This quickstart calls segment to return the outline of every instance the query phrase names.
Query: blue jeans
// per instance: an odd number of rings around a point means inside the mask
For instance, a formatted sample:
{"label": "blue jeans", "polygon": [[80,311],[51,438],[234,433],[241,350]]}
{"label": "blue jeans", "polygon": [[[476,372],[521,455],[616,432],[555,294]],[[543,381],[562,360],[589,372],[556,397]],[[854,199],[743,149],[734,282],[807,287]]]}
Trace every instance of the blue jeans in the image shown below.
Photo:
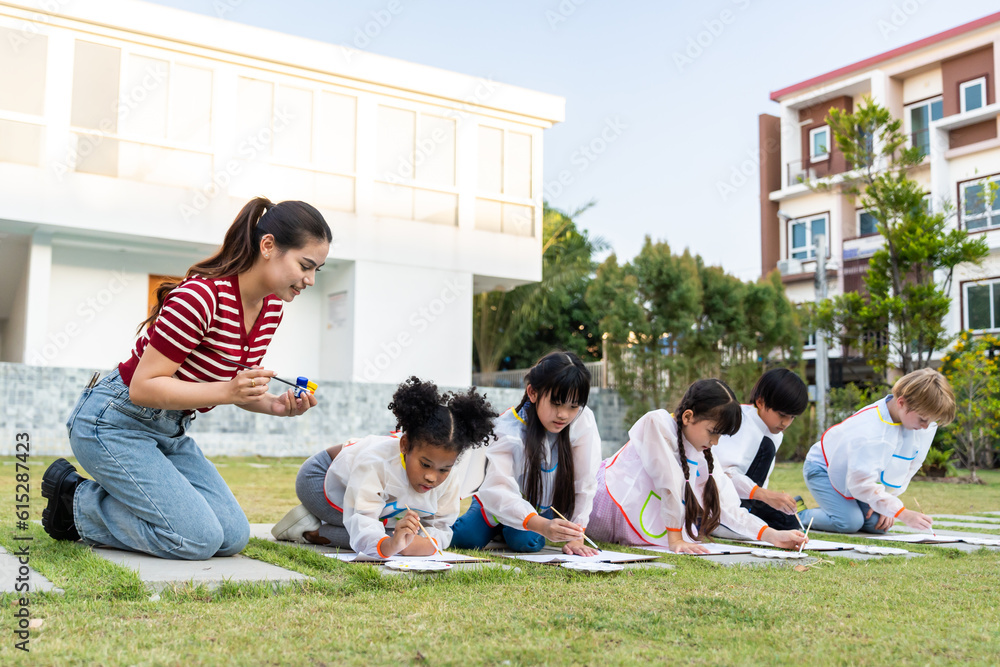
{"label": "blue jeans", "polygon": [[868,504],[852,499],[848,500],[834,489],[829,479],[828,470],[822,466],[807,460],[803,467],[804,480],[810,492],[819,504],[820,508],[803,510],[799,515],[804,525],[808,526],[811,519],[813,528],[824,532],[847,533],[865,532],[881,534],[886,531],[874,528],[881,516],[874,511],[869,519],[864,517],[870,509]]}
{"label": "blue jeans", "polygon": [[185,431],[194,417],[182,411],[138,407],[129,400],[129,391],[116,370],[91,389],[85,389],[67,422],[72,451],[82,466],[93,478],[78,485],[74,498],[74,521],[83,541],[92,545],[104,545],[170,559],[199,560],[239,553],[249,541],[249,522],[224,480]]}
{"label": "blue jeans", "polygon": [[[544,536],[533,531],[521,530],[500,524],[494,527],[489,525],[484,518],[481,504],[475,497],[468,511],[456,521],[452,528],[453,534],[451,546],[456,548],[471,549],[481,549],[491,542],[496,536],[502,533],[504,541],[512,551],[528,553],[540,551],[546,544]],[[547,510],[541,514],[546,518],[553,518],[552,510]]]}

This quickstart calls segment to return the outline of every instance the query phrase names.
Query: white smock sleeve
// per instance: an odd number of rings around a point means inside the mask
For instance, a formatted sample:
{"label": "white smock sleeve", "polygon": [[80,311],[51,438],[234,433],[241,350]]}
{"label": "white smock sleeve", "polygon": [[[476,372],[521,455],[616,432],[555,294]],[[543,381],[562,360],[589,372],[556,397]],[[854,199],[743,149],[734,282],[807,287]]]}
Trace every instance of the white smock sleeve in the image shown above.
{"label": "white smock sleeve", "polygon": [[345,490],[343,511],[344,517],[344,525],[349,535],[351,548],[358,553],[373,557],[384,557],[379,548],[383,540],[388,538],[380,516],[386,504],[382,494],[385,488],[385,481],[380,474],[380,470],[374,466],[360,466],[353,470]]}
{"label": "white smock sleeve", "polygon": [[423,520],[423,525],[432,539],[436,542],[439,549],[443,550],[450,546],[453,534],[452,526],[458,518],[460,509],[461,480],[457,478],[450,478],[445,482],[446,488],[442,496],[438,498],[436,514]]}
{"label": "white smock sleeve", "polygon": [[724,473],[713,473],[719,494],[720,503],[721,523],[731,530],[748,538],[760,540],[764,530],[768,527],[765,521],[752,514],[740,504],[740,497],[732,480]]}
{"label": "white smock sleeve", "polygon": [[878,437],[866,438],[855,438],[848,445],[848,459],[845,483],[849,494],[858,501],[868,504],[875,512],[884,516],[896,517],[904,507],[903,502],[888,492],[879,479],[879,473],[883,468],[882,459],[886,445],[879,432]]}
{"label": "white smock sleeve", "polygon": [[601,440],[595,418],[591,410],[585,407],[577,421],[570,425],[571,431],[571,448],[574,470],[574,514],[570,520],[586,528],[590,516],[597,490],[597,474],[601,461]]}
{"label": "white smock sleeve", "polygon": [[737,465],[723,466],[723,471],[730,481],[734,491],[740,499],[750,499],[755,491],[757,487],[756,483],[744,474]]}
{"label": "white smock sleeve", "polygon": [[488,462],[487,472],[477,495],[486,513],[494,515],[501,524],[515,528],[527,530],[526,525],[528,519],[537,513],[530,503],[524,499],[521,493],[514,468],[515,452],[523,447],[521,440],[514,435],[503,435],[488,447],[486,454]]}
{"label": "white smock sleeve", "polygon": [[660,496],[660,511],[663,524],[670,531],[679,532],[683,529],[684,521],[683,507],[681,503],[684,493],[684,476],[680,466],[676,430],[676,421],[666,410],[656,410],[646,414],[637,421],[629,431],[629,446],[633,447],[641,462],[643,470],[652,482],[652,491]]}

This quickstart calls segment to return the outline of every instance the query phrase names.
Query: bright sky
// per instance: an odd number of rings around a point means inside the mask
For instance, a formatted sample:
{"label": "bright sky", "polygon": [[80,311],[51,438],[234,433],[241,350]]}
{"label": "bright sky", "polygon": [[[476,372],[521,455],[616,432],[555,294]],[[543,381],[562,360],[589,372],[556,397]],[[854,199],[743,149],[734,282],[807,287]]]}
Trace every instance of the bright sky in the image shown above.
{"label": "bright sky", "polygon": [[[745,181],[733,177],[746,160],[757,156],[757,118],[760,113],[777,114],[779,106],[768,99],[770,92],[998,11],[996,0],[842,0],[839,3],[800,0],[707,0],[703,2],[633,0],[153,0],[157,3],[502,82],[566,97],[566,121],[544,133],[544,178],[547,198],[556,207],[570,211],[593,199],[598,203],[578,221],[593,234],[605,237],[623,262],[639,252],[645,235],[668,241],[675,252],[687,247],[731,273],[751,280],[760,274],[758,181],[756,167]],[[360,32],[380,15],[384,24],[371,39]],[[586,156],[581,149],[604,135],[613,139]]]}

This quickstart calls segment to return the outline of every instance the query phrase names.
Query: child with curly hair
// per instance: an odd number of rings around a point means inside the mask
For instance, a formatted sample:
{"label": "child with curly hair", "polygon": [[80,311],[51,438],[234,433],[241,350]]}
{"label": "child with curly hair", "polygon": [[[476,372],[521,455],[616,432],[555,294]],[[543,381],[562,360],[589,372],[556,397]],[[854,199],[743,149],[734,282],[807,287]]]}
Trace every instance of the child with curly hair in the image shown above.
{"label": "child with curly hair", "polygon": [[[397,418],[397,432],[387,435],[374,435],[321,450],[303,464],[296,478],[296,493],[302,505],[290,511],[271,531],[277,539],[303,541],[351,549],[360,554],[387,558],[395,555],[426,556],[448,547],[452,540],[452,527],[460,511],[460,479],[450,474],[460,456],[467,450],[487,444],[493,436],[493,419],[498,416],[484,397],[471,388],[465,393],[439,393],[436,385],[413,376],[399,385],[388,407]],[[430,540],[419,533],[422,521]]]}

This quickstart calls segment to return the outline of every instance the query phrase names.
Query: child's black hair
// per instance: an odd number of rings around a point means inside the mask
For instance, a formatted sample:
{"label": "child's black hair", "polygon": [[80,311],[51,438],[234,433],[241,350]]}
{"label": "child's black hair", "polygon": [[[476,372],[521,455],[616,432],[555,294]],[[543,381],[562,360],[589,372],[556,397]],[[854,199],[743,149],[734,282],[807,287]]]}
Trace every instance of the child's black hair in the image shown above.
{"label": "child's black hair", "polygon": [[[525,378],[525,384],[531,386],[540,400],[547,395],[553,404],[571,403],[585,408],[589,395],[591,374],[579,357],[571,352],[556,351],[544,356],[529,370]],[[537,415],[526,390],[520,403],[515,409],[517,413],[526,405],[526,421],[524,472],[524,494],[529,503],[536,507],[541,503],[543,451],[546,431]],[[572,517],[575,503],[575,474],[569,434],[570,424],[557,434],[558,465],[553,491],[552,506],[567,517]]]}
{"label": "child's black hair", "polygon": [[397,418],[397,427],[407,435],[410,449],[416,443],[435,445],[456,452],[459,456],[467,449],[488,444],[494,437],[493,424],[497,414],[483,396],[476,392],[474,386],[464,393],[447,392],[442,395],[435,384],[421,380],[414,375],[398,386],[388,407]]}
{"label": "child's black hair", "polygon": [[764,373],[755,384],[750,394],[749,401],[750,405],[756,405],[758,399],[763,400],[764,407],[791,416],[797,416],[802,414],[808,405],[808,391],[806,386],[799,376],[789,369],[781,368],[775,368]]}
{"label": "child's black hair", "polygon": [[688,389],[674,412],[677,428],[679,457],[685,479],[684,494],[685,515],[684,520],[686,532],[693,536],[693,527],[697,526],[700,539],[709,539],[712,532],[719,526],[721,519],[721,509],[718,489],[712,474],[714,470],[714,459],[709,448],[704,451],[709,475],[703,495],[704,506],[699,504],[689,483],[689,468],[682,438],[683,416],[687,410],[691,410],[695,421],[712,420],[715,424],[714,431],[721,435],[736,435],[742,423],[742,409],[732,389],[723,381],[713,378],[695,381]]}

